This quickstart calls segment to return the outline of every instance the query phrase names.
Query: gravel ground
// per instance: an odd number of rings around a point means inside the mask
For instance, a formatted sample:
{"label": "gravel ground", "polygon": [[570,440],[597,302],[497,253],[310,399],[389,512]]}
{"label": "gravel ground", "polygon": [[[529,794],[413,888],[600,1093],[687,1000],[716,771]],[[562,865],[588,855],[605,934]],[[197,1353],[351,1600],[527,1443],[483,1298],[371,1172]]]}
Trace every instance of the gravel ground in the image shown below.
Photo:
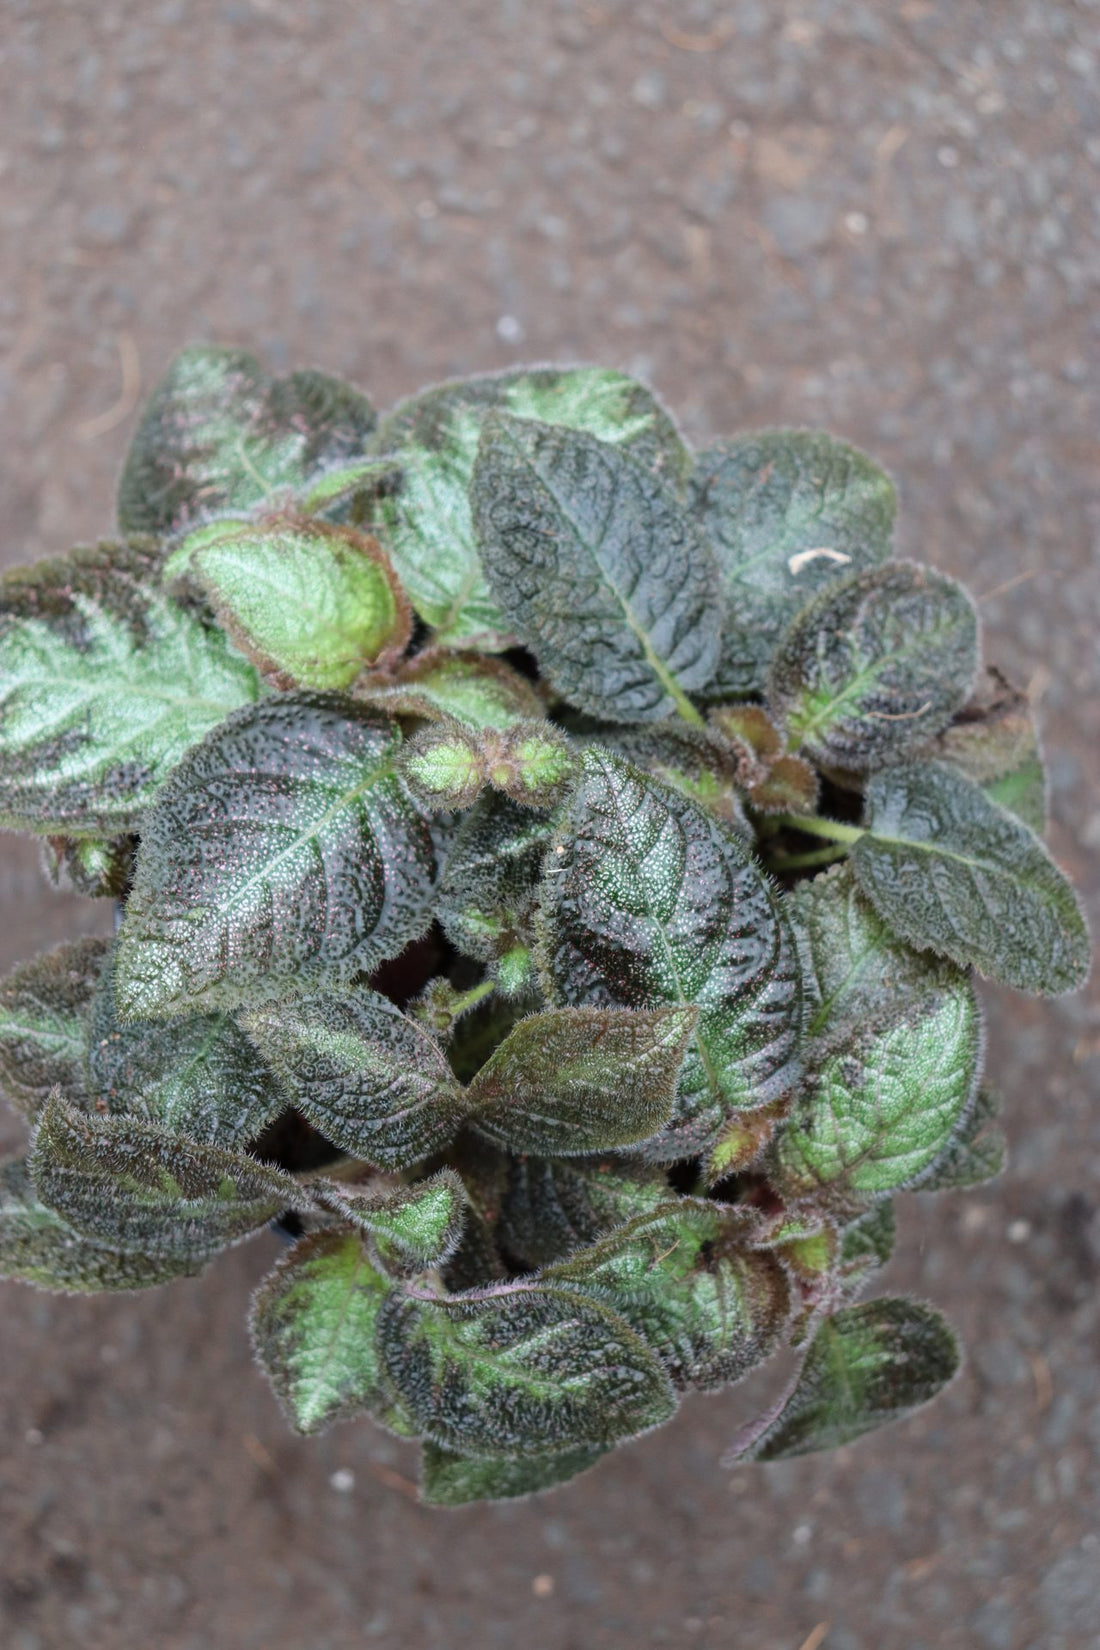
{"label": "gravel ground", "polygon": [[[179,346],[206,337],[257,348],[276,366],[311,363],[360,380],[383,405],[430,379],[521,360],[592,358],[646,375],[697,437],[769,422],[824,424],[875,452],[900,478],[903,548],[963,576],[980,596],[990,652],[1030,683],[1044,717],[1053,781],[1053,851],[1094,896],[1098,883],[1100,703],[1097,457],[1100,11],[1095,0],[732,0],[525,0],[103,0],[4,0],[0,56],[0,474],[4,561],[20,562],[110,529],[113,486],[137,402]],[[549,1499],[503,1509],[432,1513],[410,1500],[411,1452],[363,1424],[306,1443],[288,1435],[249,1357],[243,1321],[247,1293],[276,1253],[266,1235],[200,1279],[151,1296],[77,1303],[3,1290],[0,1642],[8,1650],[284,1650],[694,1647],[715,1650],[1087,1650],[1100,1645],[1100,1119],[1100,1003],[1087,996],[1045,1004],[988,992],[992,1074],[1005,1092],[1014,1161],[1002,1183],[966,1198],[906,1199],[892,1284],[939,1301],[965,1336],[970,1363],[945,1398],[919,1417],[831,1457],[728,1475],[716,1459],[750,1406],[742,1392],[689,1403],[676,1423]],[[101,909],[41,890],[33,846],[0,844],[3,964],[103,922]]]}

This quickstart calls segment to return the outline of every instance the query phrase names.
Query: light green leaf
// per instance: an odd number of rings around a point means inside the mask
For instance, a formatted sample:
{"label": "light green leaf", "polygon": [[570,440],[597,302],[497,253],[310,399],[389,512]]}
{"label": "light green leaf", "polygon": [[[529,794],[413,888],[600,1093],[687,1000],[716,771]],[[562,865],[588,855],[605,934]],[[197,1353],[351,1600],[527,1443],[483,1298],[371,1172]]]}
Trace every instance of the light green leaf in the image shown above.
{"label": "light green leaf", "polygon": [[620,1159],[549,1159],[520,1154],[507,1157],[507,1182],[500,1208],[499,1233],[503,1248],[532,1267],[553,1263],[588,1245],[609,1230],[658,1207],[669,1198],[667,1177],[654,1167]]}
{"label": "light green leaf", "polygon": [[476,734],[463,724],[449,720],[430,723],[414,734],[401,752],[400,770],[406,785],[419,802],[427,809],[460,810],[472,807],[486,780],[486,766]]}
{"label": "light green leaf", "polygon": [[761,693],[768,664],[782,629],[811,596],[841,576],[877,565],[889,556],[896,506],[895,489],[887,476],[865,455],[821,431],[769,430],[721,441],[698,457],[691,485],[696,515],[716,552],[728,608],[720,666],[708,693],[715,698]]}
{"label": "light green leaf", "polygon": [[728,1114],[739,1107],[763,1105],[786,1090],[798,1076],[802,989],[798,954],[785,908],[739,837],[682,795],[605,752],[593,748],[584,753],[582,782],[565,810],[545,866],[540,923],[543,975],[551,999],[577,1006],[655,1007],[663,1003],[700,1008],[695,1039],[686,1056],[673,1123],[647,1150],[672,1159],[702,1151]]}
{"label": "light green leaf", "polygon": [[221,520],[192,531],[168,559],[163,575],[168,579],[184,577],[204,592],[227,630],[261,666],[277,677],[280,684],[334,691],[349,686],[366,666],[401,655],[411,635],[411,611],[394,573],[376,540],[352,530],[286,514],[256,521]]}
{"label": "light green leaf", "polygon": [[656,722],[677,711],[697,726],[703,722],[687,695],[707,686],[717,664],[722,615],[713,595],[717,576],[712,554],[674,494],[615,447],[578,432],[495,414],[484,423],[470,494],[482,563],[501,610],[521,641],[537,655],[542,673],[567,700],[592,715],[619,722]]}
{"label": "light green leaf", "polygon": [[469,1205],[462,1179],[452,1170],[446,1169],[405,1186],[363,1186],[342,1181],[310,1181],[310,1190],[323,1206],[332,1210],[371,1236],[373,1250],[387,1272],[414,1273],[445,1264],[456,1252],[461,1241]]}
{"label": "light green leaf", "polygon": [[376,418],[362,393],[322,373],[304,369],[275,380],[266,375],[255,358],[243,351],[197,346],[181,352],[152,394],[136,431],[119,487],[119,519],[123,532],[173,533],[211,516],[250,509],[284,493],[303,490],[323,472],[361,455]]}
{"label": "light green leaf", "polygon": [[606,1452],[599,1448],[583,1448],[548,1457],[507,1459],[463,1456],[428,1442],[423,1445],[421,1465],[421,1500],[429,1506],[452,1507],[478,1502],[507,1500],[534,1494],[567,1482],[596,1464]]}
{"label": "light green leaf", "polygon": [[230,647],[225,637],[156,588],[158,556],[149,545],[132,542],[87,548],[0,576],[0,827],[96,838],[125,831],[136,825],[186,751],[236,708],[258,698],[261,683],[253,667]]}
{"label": "light green leaf", "polygon": [[931,568],[901,561],[853,575],[823,591],[796,615],[780,638],[769,671],[766,696],[773,714],[785,723],[792,750],[800,749],[821,765],[862,772],[902,759],[944,727],[969,696],[978,666],[977,615],[962,585]]}
{"label": "light green leaf", "polygon": [[393,724],[346,700],[299,694],[270,699],[226,721],[180,767],[145,823],[135,882],[118,942],[115,995],[122,1018],[156,1018],[273,999],[290,991],[340,985],[398,953],[427,926],[435,857],[427,825],[393,770],[399,737]]}
{"label": "light green leaf", "polygon": [[541,702],[529,682],[501,660],[473,652],[454,652],[434,647],[418,654],[387,674],[364,678],[357,686],[357,695],[393,715],[414,716],[434,721],[458,720],[475,729],[504,729],[522,720],[537,718],[542,712]]}
{"label": "light green leaf", "polygon": [[937,763],[914,763],[885,770],[871,779],[866,798],[866,831],[853,846],[851,860],[857,883],[890,927],[910,944],[931,949],[1024,991],[1054,994],[1078,988],[1088,976],[1090,960],[1088,932],[1073,888],[1029,828],[986,797],[979,787],[954,770]]}
{"label": "light green leaf", "polygon": [[403,476],[399,487],[378,489],[367,514],[379,533],[418,612],[447,642],[495,649],[508,645],[507,627],[481,571],[468,494],[484,416],[492,409],[584,431],[623,448],[641,466],[674,482],[684,475],[689,459],[670,418],[643,386],[621,374],[600,369],[539,368],[473,378],[434,386],[398,406],[383,422],[372,441],[373,450],[399,461]]}
{"label": "light green leaf", "polygon": [[385,1415],[393,1402],[383,1387],[375,1341],[375,1322],[389,1284],[370,1262],[361,1234],[346,1229],[317,1231],[296,1243],[261,1284],[253,1297],[250,1324],[254,1350],[291,1425],[301,1434],[317,1433],[336,1421],[364,1412]]}
{"label": "light green leaf", "polygon": [[842,1309],[821,1325],[809,1350],[796,1387],[743,1449],[731,1452],[736,1459],[770,1461],[838,1447],[875,1428],[906,1415],[938,1394],[958,1370],[959,1354],[955,1338],[942,1316],[926,1305],[906,1299],[882,1299]]}
{"label": "light green leaf", "polygon": [[696,1024],[697,1012],[692,1006],[651,1010],[631,1009],[564,1008],[533,1015],[520,1022],[471,1081],[466,1094],[478,1131],[511,1152],[572,1156],[634,1144],[657,1132],[670,1119],[679,1070]]}
{"label": "light green leaf", "polygon": [[32,1119],[58,1086],[73,1103],[82,1104],[88,1099],[84,1067],[85,1023],[109,947],[107,939],[87,938],[64,944],[13,971],[0,984],[0,1085],[21,1114]]}
{"label": "light green leaf", "polygon": [[362,989],[345,997],[308,997],[254,1010],[240,1017],[242,1025],[275,1069],[293,1103],[333,1144],[364,1160],[390,1169],[421,1160],[448,1144],[469,1109],[446,1061],[432,1038],[381,994]]}
{"label": "light green leaf", "polygon": [[451,1297],[395,1288],[380,1311],[378,1330],[383,1372],[428,1440],[459,1453],[502,1456],[555,1455],[582,1447],[601,1448],[660,1424],[674,1412],[675,1401],[668,1379],[655,1355],[615,1312],[573,1289],[557,1289],[536,1283],[520,1282]]}

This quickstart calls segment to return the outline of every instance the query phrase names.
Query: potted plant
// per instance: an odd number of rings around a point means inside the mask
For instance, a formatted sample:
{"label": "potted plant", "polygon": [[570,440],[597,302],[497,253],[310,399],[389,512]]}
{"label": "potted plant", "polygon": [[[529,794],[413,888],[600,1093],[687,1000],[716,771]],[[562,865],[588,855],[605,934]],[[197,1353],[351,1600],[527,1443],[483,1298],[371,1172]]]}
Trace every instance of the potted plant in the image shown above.
{"label": "potted plant", "polygon": [[312,371],[271,380],[247,354],[202,348],[180,356],[145,410],[121,480],[118,538],[6,574],[0,587],[0,823],[41,836],[52,876],[120,903],[117,936],[69,943],[16,970],[0,988],[0,1081],[32,1129],[28,1153],[2,1167],[0,1272],[72,1292],[148,1287],[190,1274],[276,1218],[292,1239],[252,1305],[254,1347],[292,1424],[305,1433],[359,1413],[423,1444],[423,1495],[435,1505],[520,1494],[562,1482],[673,1414],[683,1393],[732,1384],[784,1345],[802,1353],[796,1381],[738,1442],[738,1457],[770,1459],[844,1442],[934,1396],[958,1364],[953,1334],[930,1305],[860,1295],[890,1253],[897,1192],[969,1187],[999,1172],[1005,1147],[981,1073],[983,1036],[975,973],[1036,993],[1074,990],[1088,973],[1088,937],[1072,888],[1043,848],[1044,774],[1027,700],[982,660],[972,599],[945,573],[891,556],[895,489],[869,458],[823,433],[766,430],[692,453],[649,390],[614,371],[537,368],[425,390],[380,419],[357,390]]}

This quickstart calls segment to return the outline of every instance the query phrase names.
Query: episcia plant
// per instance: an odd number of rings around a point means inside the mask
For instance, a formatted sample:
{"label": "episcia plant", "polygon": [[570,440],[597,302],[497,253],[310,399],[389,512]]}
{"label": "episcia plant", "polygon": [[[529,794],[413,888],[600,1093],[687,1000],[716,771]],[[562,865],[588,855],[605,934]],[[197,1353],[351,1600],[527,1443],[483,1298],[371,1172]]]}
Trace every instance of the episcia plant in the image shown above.
{"label": "episcia plant", "polygon": [[5,575],[0,586],[0,824],[40,835],[51,877],[118,903],[116,937],[71,942],[15,970],[0,987],[0,1082],[31,1128],[29,1151],[0,1168],[0,1272],[52,1290],[140,1289],[201,1272],[219,1251],[276,1221],[290,1241],[252,1305],[254,1348],[291,1423],[305,1434],[357,1414],[422,1443],[423,1496],[433,1505],[512,1496],[559,1484],[672,1415],[684,1393],[726,1387],[785,1346],[802,1360],[792,1384],[736,1442],[736,1458],[768,1460],[843,1443],[933,1397],[957,1368],[955,1339],[933,1307],[907,1298],[859,1298],[892,1249],[896,1192],[968,1188],[998,1173],[1005,1151],[994,1096],[983,1085],[978,973],[1031,992],[1068,992],[1087,977],[1089,940],[1073,891],[1042,845],[1046,786],[1027,699],[981,660],[972,599],[946,574],[891,555],[895,489],[869,458],[825,434],[779,430],[735,437],[693,455],[648,389],[614,371],[531,369],[443,384],[378,417],[358,390],[311,371],[271,380],[247,354],[200,348],[180,356],[144,411],[121,481],[118,537]]}

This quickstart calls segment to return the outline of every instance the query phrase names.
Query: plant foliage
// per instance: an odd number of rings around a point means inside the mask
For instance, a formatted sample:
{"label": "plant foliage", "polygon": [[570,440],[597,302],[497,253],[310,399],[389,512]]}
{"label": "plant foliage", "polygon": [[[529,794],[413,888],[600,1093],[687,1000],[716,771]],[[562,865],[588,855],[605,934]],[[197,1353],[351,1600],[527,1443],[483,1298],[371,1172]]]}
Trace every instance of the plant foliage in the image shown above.
{"label": "plant foliage", "polygon": [[978,1186],[1005,1161],[994,1097],[981,1084],[983,1040],[975,972],[1036,993],[1075,990],[1090,962],[1076,895],[1035,834],[1046,822],[1042,758],[1026,699],[980,660],[976,612],[961,585],[934,569],[891,558],[895,489],[870,458],[823,434],[776,430],[736,437],[694,458],[649,390],[614,371],[539,368],[439,385],[377,420],[360,392],[315,372],[273,379],[241,352],[195,349],[176,361],[142,417],[120,486],[118,539],[0,579],[0,823],[42,837],[51,875],[119,904],[117,937],[64,944],[0,981],[0,1084],[32,1132],[26,1156],[0,1164],[0,1274],[63,1292],[135,1289],[190,1275],[277,1217],[297,1234],[252,1302],[254,1348],[292,1425],[305,1434],[360,1414],[422,1444],[424,1500],[444,1507],[550,1489],[672,1415],[683,1394],[733,1384],[786,1344],[804,1359],[793,1388],[738,1439],[735,1457],[767,1460],[843,1443],[933,1397],[958,1363],[951,1331],[929,1305],[858,1295],[891,1255],[897,1193]]}

